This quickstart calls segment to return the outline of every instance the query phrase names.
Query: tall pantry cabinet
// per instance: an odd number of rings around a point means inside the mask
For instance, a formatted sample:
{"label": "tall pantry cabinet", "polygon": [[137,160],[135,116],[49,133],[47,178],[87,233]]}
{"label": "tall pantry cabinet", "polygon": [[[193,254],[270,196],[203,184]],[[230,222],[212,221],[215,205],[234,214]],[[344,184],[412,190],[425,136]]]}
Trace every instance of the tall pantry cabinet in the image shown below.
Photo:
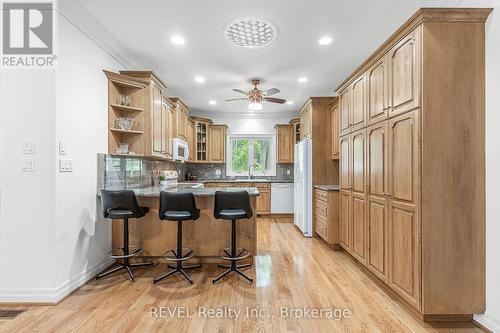
{"label": "tall pantry cabinet", "polygon": [[340,245],[372,273],[424,320],[458,320],[471,319],[473,314],[485,311],[485,239],[484,68],[484,23],[491,9],[456,9],[421,9],[410,19],[336,89],[339,93],[340,215]]}

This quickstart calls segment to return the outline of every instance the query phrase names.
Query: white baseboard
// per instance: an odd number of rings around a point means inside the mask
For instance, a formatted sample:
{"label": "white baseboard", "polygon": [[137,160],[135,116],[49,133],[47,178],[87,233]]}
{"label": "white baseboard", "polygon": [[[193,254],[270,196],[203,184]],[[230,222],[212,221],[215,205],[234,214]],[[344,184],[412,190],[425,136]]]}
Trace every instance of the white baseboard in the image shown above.
{"label": "white baseboard", "polygon": [[84,271],[65,282],[58,287],[52,289],[48,288],[30,289],[0,289],[0,303],[56,303],[62,300],[75,290],[83,285],[98,273],[113,263],[114,261],[108,258],[107,257],[104,261]]}
{"label": "white baseboard", "polygon": [[500,332],[500,318],[499,318],[492,316],[486,312],[487,313],[476,315],[474,315],[474,320],[485,327],[493,332]]}

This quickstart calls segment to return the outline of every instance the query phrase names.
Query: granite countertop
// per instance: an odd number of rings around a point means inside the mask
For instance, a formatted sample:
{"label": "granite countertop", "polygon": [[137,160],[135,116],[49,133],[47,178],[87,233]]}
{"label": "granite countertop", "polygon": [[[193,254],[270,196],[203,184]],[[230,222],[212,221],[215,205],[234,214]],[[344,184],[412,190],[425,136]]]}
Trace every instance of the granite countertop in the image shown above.
{"label": "granite countertop", "polygon": [[292,183],[294,182],[293,178],[292,180],[279,180],[259,179],[215,179],[211,180],[202,180],[190,181],[186,181],[184,182],[201,183]]}
{"label": "granite countertop", "polygon": [[216,191],[220,190],[227,191],[240,191],[244,190],[248,192],[250,196],[259,196],[260,194],[256,187],[239,187],[219,189],[220,188],[196,188],[181,186],[170,188],[162,188],[158,186],[146,186],[148,187],[134,188],[130,190],[133,190],[137,197],[159,197],[159,193],[162,191],[170,192],[183,193],[193,193],[195,197],[214,196]]}
{"label": "granite countertop", "polygon": [[314,185],[314,189],[315,188],[326,191],[338,191],[340,190],[340,186],[338,185]]}

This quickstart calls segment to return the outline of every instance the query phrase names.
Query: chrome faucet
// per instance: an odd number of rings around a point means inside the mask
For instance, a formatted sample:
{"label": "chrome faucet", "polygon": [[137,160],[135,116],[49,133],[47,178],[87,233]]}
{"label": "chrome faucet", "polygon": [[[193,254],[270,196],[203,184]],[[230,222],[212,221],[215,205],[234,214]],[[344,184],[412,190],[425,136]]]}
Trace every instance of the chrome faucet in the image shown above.
{"label": "chrome faucet", "polygon": [[250,170],[251,172],[251,167],[255,166],[253,165],[255,164],[249,164],[248,167],[248,180],[251,180],[252,178],[251,174]]}

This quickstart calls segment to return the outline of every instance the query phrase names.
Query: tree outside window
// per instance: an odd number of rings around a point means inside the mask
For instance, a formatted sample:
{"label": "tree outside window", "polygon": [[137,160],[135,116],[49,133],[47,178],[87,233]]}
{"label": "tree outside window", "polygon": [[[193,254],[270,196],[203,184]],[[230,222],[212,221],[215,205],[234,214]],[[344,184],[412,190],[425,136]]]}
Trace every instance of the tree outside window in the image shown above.
{"label": "tree outside window", "polygon": [[274,154],[275,149],[273,136],[234,136],[229,138],[229,149],[228,154],[230,160],[227,166],[227,174],[231,176],[247,176],[250,169],[250,175],[261,176],[270,176],[275,175],[275,168],[276,170]]}

